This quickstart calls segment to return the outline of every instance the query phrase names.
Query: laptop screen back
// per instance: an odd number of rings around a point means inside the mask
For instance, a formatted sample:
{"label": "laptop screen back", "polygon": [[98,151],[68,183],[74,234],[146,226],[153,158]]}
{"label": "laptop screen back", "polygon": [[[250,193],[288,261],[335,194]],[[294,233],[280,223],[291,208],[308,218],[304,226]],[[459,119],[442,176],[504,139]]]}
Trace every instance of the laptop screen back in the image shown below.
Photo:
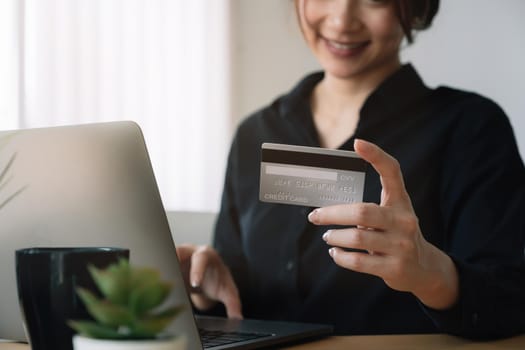
{"label": "laptop screen back", "polygon": [[159,268],[164,279],[170,280],[174,285],[173,301],[187,305],[186,310],[171,326],[172,332],[185,334],[188,338],[189,349],[200,349],[201,345],[188,298],[183,284],[169,227],[141,132],[137,125],[131,122],[117,122],[100,124],[23,130],[0,133],[0,316],[0,338],[25,340],[17,296],[14,251],[19,248],[43,246],[112,246],[129,248],[131,263],[139,266]]}

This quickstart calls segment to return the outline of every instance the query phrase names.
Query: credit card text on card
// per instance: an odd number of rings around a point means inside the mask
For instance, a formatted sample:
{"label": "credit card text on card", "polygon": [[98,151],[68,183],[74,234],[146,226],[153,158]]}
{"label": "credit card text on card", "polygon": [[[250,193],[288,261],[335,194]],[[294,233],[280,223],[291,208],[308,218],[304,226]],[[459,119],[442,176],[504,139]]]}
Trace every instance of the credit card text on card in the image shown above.
{"label": "credit card text on card", "polygon": [[259,199],[264,202],[277,203],[316,207],[348,203],[362,202],[363,196],[367,163],[354,152],[321,148],[269,143],[263,143],[261,151],[260,190]]}

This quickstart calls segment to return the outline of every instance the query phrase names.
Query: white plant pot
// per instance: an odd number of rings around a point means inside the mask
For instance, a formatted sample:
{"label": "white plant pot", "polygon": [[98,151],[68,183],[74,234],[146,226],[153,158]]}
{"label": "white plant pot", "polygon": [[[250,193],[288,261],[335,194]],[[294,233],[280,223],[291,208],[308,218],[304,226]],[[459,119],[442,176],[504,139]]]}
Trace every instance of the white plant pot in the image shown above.
{"label": "white plant pot", "polygon": [[73,336],[73,344],[74,350],[186,350],[186,338],[182,336],[178,336],[174,338],[155,340],[116,340],[96,339],[78,335]]}

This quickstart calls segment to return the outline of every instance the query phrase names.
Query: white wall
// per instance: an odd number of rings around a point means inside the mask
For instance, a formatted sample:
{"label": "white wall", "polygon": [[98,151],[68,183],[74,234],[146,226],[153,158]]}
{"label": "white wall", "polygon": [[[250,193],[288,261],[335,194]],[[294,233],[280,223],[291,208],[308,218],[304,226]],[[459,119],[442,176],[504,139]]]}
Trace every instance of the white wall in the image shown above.
{"label": "white wall", "polygon": [[12,0],[8,1],[0,0],[0,130],[8,130],[17,128],[17,119],[19,111],[18,97],[19,91],[19,87],[17,79],[18,69],[18,60],[19,46],[17,40],[17,33],[18,25],[17,16],[20,4]]}
{"label": "white wall", "polygon": [[232,28],[233,34],[233,97],[232,106],[235,124],[242,117],[255,110],[271,102],[277,95],[287,91],[307,72],[312,70],[317,64],[304,43],[298,29],[292,0],[232,0],[233,20]]}
{"label": "white wall", "polygon": [[525,158],[525,24],[523,18],[525,14],[525,0],[442,0],[441,9],[431,30],[420,33],[414,46],[406,50],[402,56],[414,63],[429,85],[448,85],[478,92],[496,101],[508,114],[515,131],[522,157]]}
{"label": "white wall", "polygon": [[[525,97],[525,70],[524,66],[525,58],[525,0],[441,0],[441,8],[432,29],[419,35],[414,46],[404,49],[403,59],[412,61],[427,83],[432,86],[445,85],[476,91],[493,99],[503,107],[511,119],[523,157],[525,157]],[[302,40],[296,24],[292,0],[232,0],[233,14],[234,97],[233,102],[234,125],[243,116],[271,102],[277,95],[287,91],[307,72],[318,67]]]}
{"label": "white wall", "polygon": [[176,245],[187,243],[198,244],[200,245],[205,244],[209,245],[212,243],[213,231],[217,214],[214,212],[199,212],[177,211],[167,211],[167,217],[173,239]]}

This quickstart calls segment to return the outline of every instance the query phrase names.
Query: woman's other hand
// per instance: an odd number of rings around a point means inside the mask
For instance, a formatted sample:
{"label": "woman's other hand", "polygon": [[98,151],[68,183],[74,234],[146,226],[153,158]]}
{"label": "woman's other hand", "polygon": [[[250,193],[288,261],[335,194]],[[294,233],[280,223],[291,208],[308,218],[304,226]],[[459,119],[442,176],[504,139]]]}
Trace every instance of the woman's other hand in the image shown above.
{"label": "woman's other hand", "polygon": [[[356,140],[354,144],[355,151],[364,159],[371,164],[380,176],[382,188],[380,205],[372,203],[359,203],[329,206],[314,210],[308,217],[311,222],[318,225],[342,225],[356,227],[330,230],[323,235],[323,239],[331,246],[329,253],[339,266],[355,271],[375,275],[383,279],[388,286],[395,290],[411,292],[429,307],[436,309],[445,309],[452,306],[458,298],[458,275],[455,265],[449,256],[425,240],[422,234],[409,196],[406,190],[398,161],[374,144],[361,140]],[[367,253],[345,250],[341,248],[352,248],[367,251]]]}
{"label": "woman's other hand", "polygon": [[177,253],[184,279],[188,287],[193,304],[200,310],[206,310],[212,307],[217,301],[222,302],[225,306],[228,318],[233,318],[242,319],[241,303],[237,287],[229,270],[217,252],[210,246],[200,246],[188,244],[184,244],[177,247]]}

